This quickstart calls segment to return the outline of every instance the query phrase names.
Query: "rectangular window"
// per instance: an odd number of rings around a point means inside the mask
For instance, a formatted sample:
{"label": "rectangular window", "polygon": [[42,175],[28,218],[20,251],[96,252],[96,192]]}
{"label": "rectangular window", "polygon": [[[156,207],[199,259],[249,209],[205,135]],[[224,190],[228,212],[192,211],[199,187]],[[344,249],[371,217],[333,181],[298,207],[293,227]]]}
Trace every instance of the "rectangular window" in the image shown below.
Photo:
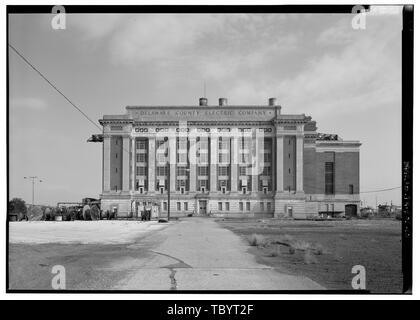
{"label": "rectangular window", "polygon": [[249,211],[250,211],[250,202],[246,202],[246,210]]}
{"label": "rectangular window", "polygon": [[199,163],[207,163],[208,161],[208,154],[206,153],[200,153],[199,156],[198,161],[199,159]]}
{"label": "rectangular window", "polygon": [[251,159],[249,154],[247,153],[242,153],[241,156],[241,163],[247,164],[250,163],[250,159]]}
{"label": "rectangular window", "polygon": [[207,176],[208,174],[208,167],[206,166],[202,166],[198,167],[198,175],[201,176]]}
{"label": "rectangular window", "polygon": [[225,164],[229,163],[229,155],[225,153],[219,153],[219,163],[221,164]]}
{"label": "rectangular window", "polygon": [[350,184],[349,187],[349,194],[354,194],[354,191],[353,184]]}
{"label": "rectangular window", "polygon": [[269,166],[264,166],[262,174],[264,176],[271,176],[271,167]]}
{"label": "rectangular window", "polygon": [[181,211],[181,202],[177,202],[177,211]]}
{"label": "rectangular window", "polygon": [[246,174],[246,169],[248,168],[244,167],[239,167],[239,175],[241,176],[245,176]]}
{"label": "rectangular window", "polygon": [[184,210],[187,211],[188,211],[188,202],[184,202]]}
{"label": "rectangular window", "polygon": [[147,146],[147,144],[146,140],[136,140],[136,149],[140,149],[145,150]]}
{"label": "rectangular window", "polygon": [[167,176],[167,167],[165,166],[158,166],[160,167],[156,167],[156,175],[159,176]]}
{"label": "rectangular window", "polygon": [[271,202],[268,202],[267,205],[267,211],[271,211]]}
{"label": "rectangular window", "polygon": [[185,167],[177,167],[177,176],[186,176],[187,174],[187,168]]}
{"label": "rectangular window", "polygon": [[144,153],[139,153],[141,154],[136,154],[136,161],[139,162],[146,162],[146,154]]}
{"label": "rectangular window", "polygon": [[186,164],[187,162],[187,153],[177,153],[177,163],[179,163]]}
{"label": "rectangular window", "polygon": [[230,204],[231,203],[227,202],[225,204],[225,210],[228,211],[230,210]]}
{"label": "rectangular window", "polygon": [[264,211],[264,203],[262,202],[260,202],[260,210],[263,211]]}
{"label": "rectangular window", "polygon": [[141,176],[146,176],[147,174],[147,167],[142,166],[138,166],[137,168],[136,166],[136,175]]}
{"label": "rectangular window", "polygon": [[239,210],[242,211],[243,211],[243,202],[239,202]]}
{"label": "rectangular window", "polygon": [[167,211],[167,202],[163,202],[163,210],[166,211]]}
{"label": "rectangular window", "polygon": [[199,180],[199,183],[200,187],[203,187],[207,188],[207,180]]}
{"label": "rectangular window", "polygon": [[228,176],[229,174],[228,169],[230,168],[226,166],[219,166],[219,176]]}
{"label": "rectangular window", "polygon": [[325,165],[325,194],[334,194],[334,163],[332,162],[326,162]]}
{"label": "rectangular window", "polygon": [[218,202],[218,210],[221,211],[222,211],[222,202]]}

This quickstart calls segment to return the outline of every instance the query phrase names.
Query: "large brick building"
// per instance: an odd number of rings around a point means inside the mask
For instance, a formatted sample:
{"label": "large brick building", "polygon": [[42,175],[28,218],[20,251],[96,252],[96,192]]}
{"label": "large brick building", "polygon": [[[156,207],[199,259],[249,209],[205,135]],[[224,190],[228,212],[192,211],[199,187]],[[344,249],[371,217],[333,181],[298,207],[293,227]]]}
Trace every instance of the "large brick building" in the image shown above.
{"label": "large brick building", "polygon": [[228,106],[227,99],[221,98],[218,105],[209,106],[206,98],[200,98],[198,106],[127,106],[125,115],[106,115],[99,121],[103,127],[103,190],[101,196],[103,210],[116,210],[119,215],[136,214],[140,205],[157,204],[163,217],[168,208],[168,192],[170,192],[170,215],[184,215],[188,214],[205,215],[293,217],[302,218],[323,214],[344,215],[354,215],[359,213],[359,141],[344,141],[335,135],[324,135],[317,132],[316,122],[304,114],[284,114],[274,98],[269,99],[268,105],[242,105]]}

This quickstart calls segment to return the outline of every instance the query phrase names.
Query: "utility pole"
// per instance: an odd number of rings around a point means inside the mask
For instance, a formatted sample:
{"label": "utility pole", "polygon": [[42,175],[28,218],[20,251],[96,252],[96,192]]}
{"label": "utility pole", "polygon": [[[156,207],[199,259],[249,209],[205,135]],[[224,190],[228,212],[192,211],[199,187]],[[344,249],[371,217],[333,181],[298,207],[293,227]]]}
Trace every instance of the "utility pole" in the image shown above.
{"label": "utility pole", "polygon": [[[168,161],[168,166],[167,183],[168,181],[167,188],[168,201],[167,212],[168,212],[167,217],[169,223],[170,217],[170,165],[171,167],[169,159]],[[169,143],[168,145],[168,157],[169,155]]]}
{"label": "utility pole", "polygon": [[36,176],[30,176],[28,177],[24,177],[24,179],[27,179],[32,181],[32,211],[34,208],[34,198],[35,182],[44,182],[41,180]]}

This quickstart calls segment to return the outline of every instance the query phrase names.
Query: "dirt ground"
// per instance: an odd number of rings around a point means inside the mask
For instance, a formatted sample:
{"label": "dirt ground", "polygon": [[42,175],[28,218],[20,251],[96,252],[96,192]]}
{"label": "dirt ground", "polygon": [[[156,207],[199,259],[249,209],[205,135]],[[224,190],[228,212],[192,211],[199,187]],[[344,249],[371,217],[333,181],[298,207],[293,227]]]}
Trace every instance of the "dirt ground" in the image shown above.
{"label": "dirt ground", "polygon": [[[250,246],[250,252],[254,254],[259,262],[273,267],[282,272],[306,276],[319,283],[328,289],[345,290],[352,290],[351,281],[354,276],[351,272],[352,266],[361,265],[366,268],[366,289],[374,293],[402,293],[402,256],[401,233],[401,222],[389,219],[385,220],[310,221],[278,220],[255,220],[219,219],[217,223],[241,236],[247,241],[255,234],[260,235],[269,244],[265,246]],[[316,254],[307,255],[304,250],[292,250],[286,245],[271,243],[276,240],[284,241],[284,239],[290,239],[319,249]]]}
{"label": "dirt ground", "polygon": [[[131,258],[136,259],[140,257],[145,258],[149,255],[147,236],[165,227],[155,222],[123,221],[98,221],[50,222],[40,221],[38,222],[14,222],[10,224],[9,251],[9,289],[40,290],[52,290],[51,282],[54,276],[51,269],[56,265],[65,266],[66,284],[66,290],[107,290],[112,288],[131,271],[129,266],[124,266],[124,261]],[[116,261],[120,262],[120,267],[114,270],[108,266]],[[141,241],[142,246],[135,246],[136,241]]]}

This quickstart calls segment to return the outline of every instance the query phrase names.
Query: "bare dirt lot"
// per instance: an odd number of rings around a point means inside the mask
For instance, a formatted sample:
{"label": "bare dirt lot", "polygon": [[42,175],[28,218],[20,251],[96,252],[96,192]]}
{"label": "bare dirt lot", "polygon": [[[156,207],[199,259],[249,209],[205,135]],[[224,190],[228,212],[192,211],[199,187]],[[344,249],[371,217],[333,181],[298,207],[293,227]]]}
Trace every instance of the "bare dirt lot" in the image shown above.
{"label": "bare dirt lot", "polygon": [[[259,262],[274,267],[280,272],[309,277],[328,289],[347,290],[352,290],[351,281],[354,276],[351,272],[353,265],[363,265],[366,270],[366,289],[374,293],[402,293],[402,268],[401,223],[395,220],[362,220],[328,221],[265,220],[219,219],[218,223],[246,239],[250,244],[249,251],[256,256]],[[310,253],[304,248],[311,248]]]}
{"label": "bare dirt lot", "polygon": [[[131,258],[148,257],[148,241],[142,240],[156,231],[163,229],[165,225],[159,224],[155,221],[146,222],[136,221],[84,221],[62,222],[33,221],[29,222],[13,222],[9,224],[9,288],[17,290],[51,290],[52,267],[56,265],[64,265],[66,270],[66,290],[106,290],[111,289],[129,273],[129,268],[125,266],[115,269],[107,267],[115,261],[124,261]],[[139,240],[143,245],[133,249],[133,244]]]}

